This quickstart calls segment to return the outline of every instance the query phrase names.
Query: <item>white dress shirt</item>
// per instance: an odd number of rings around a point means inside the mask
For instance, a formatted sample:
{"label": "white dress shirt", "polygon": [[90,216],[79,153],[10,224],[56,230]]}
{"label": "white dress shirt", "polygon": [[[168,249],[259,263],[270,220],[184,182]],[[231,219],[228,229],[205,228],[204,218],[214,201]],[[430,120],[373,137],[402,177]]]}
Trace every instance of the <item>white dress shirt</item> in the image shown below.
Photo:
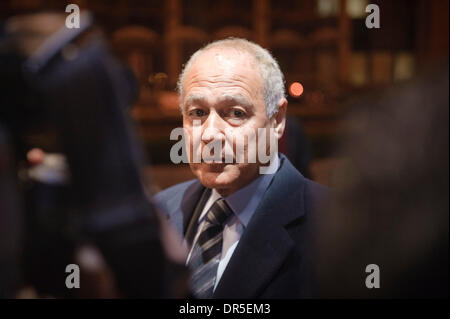
{"label": "white dress shirt", "polygon": [[[214,290],[215,290],[228,263],[232,256],[234,251],[238,244],[240,239],[263,196],[273,178],[274,174],[264,174],[243,188],[226,197],[225,200],[234,213],[228,220],[224,226],[221,258],[218,266]],[[223,198],[214,188],[203,209],[198,221],[198,230],[192,245],[194,247],[203,227],[207,212],[217,199]],[[274,158],[269,166],[269,171],[276,172],[279,166],[279,161],[278,154],[275,154]],[[186,264],[188,263],[193,249],[192,247],[190,252],[187,259]]]}

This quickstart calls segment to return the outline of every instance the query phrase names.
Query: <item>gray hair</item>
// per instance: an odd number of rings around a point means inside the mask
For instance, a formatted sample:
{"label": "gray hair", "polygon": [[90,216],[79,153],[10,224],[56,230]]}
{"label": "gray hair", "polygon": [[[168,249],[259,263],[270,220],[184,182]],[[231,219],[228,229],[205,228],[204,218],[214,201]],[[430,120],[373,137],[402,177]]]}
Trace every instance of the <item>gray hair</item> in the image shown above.
{"label": "gray hair", "polygon": [[210,49],[215,48],[232,48],[242,52],[248,53],[254,57],[259,67],[264,86],[264,98],[266,109],[266,113],[269,119],[278,112],[277,106],[280,100],[285,97],[284,77],[276,60],[269,52],[269,51],[256,44],[245,39],[237,38],[229,38],[212,42],[195,52],[184,66],[178,80],[177,87],[178,92],[181,99],[183,96],[183,85],[185,77],[192,65],[201,54]]}

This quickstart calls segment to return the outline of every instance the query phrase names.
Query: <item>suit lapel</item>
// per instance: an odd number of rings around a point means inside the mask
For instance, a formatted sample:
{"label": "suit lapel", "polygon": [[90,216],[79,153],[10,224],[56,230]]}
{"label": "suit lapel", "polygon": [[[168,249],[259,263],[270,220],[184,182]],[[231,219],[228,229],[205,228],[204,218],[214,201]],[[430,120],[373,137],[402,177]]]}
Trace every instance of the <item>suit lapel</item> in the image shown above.
{"label": "suit lapel", "polygon": [[[201,193],[202,193],[199,199],[198,200],[194,210],[192,214],[189,218],[189,223],[184,227],[185,231],[185,236],[184,236],[189,246],[191,246],[194,240],[196,232],[197,232],[198,221],[205,205],[210,196],[211,192],[211,189],[205,188],[204,187]],[[189,206],[187,209],[190,208]]]}
{"label": "suit lapel", "polygon": [[255,298],[262,293],[283,263],[293,247],[294,243],[286,229],[286,225],[304,216],[304,185],[303,178],[284,156],[281,156],[281,167],[275,175],[254,215],[250,221],[247,228],[243,234],[235,251],[214,293],[214,298]]}
{"label": "suit lapel", "polygon": [[184,237],[190,221],[194,213],[198,203],[204,192],[205,188],[198,180],[196,180],[186,188],[181,199],[177,204],[173,205],[168,205],[168,207],[173,207],[173,210],[168,212],[169,218],[179,234]]}

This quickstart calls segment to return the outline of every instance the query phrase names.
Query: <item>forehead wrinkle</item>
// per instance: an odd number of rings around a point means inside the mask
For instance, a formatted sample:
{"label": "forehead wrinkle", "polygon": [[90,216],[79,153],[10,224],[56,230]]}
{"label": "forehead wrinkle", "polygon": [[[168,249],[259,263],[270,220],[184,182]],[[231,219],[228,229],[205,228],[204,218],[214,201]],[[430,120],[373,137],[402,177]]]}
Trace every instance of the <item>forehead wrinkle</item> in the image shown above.
{"label": "forehead wrinkle", "polygon": [[[252,108],[253,106],[252,102],[247,99],[246,97],[241,94],[237,93],[236,94],[232,93],[223,93],[218,99],[215,103],[217,104],[228,103],[234,103],[238,104],[247,108]],[[203,105],[208,104],[208,100],[205,95],[201,94],[194,93],[187,96],[185,101],[184,106],[189,106],[189,105],[198,103]]]}
{"label": "forehead wrinkle", "polygon": [[241,94],[237,93],[238,94],[230,93],[223,93],[219,98],[218,103],[222,103],[226,102],[231,103],[236,103],[242,106],[247,107],[252,107],[252,103],[246,97]]}
{"label": "forehead wrinkle", "polygon": [[[252,90],[248,83],[251,79],[236,75],[231,79],[223,78],[219,80],[214,80],[212,76],[209,78],[198,75],[194,75],[188,82],[186,88],[186,92],[197,89],[197,88],[210,90],[210,91],[218,89],[240,89],[244,91],[251,98],[258,98],[258,94],[262,91],[260,89],[256,91]],[[242,96],[244,94],[239,94]]]}

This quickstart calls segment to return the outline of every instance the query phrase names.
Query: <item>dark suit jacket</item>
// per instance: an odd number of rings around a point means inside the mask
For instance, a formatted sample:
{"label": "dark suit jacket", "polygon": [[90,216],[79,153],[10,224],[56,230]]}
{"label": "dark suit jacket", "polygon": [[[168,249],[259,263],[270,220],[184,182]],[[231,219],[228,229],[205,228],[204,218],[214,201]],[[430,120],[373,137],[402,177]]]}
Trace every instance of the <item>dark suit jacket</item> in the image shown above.
{"label": "dark suit jacket", "polygon": [[[223,274],[214,294],[213,298],[302,298],[311,296],[311,255],[308,250],[311,245],[309,239],[312,212],[318,207],[319,202],[325,198],[327,192],[326,188],[305,178],[296,170],[285,156],[280,153],[280,166],[243,234]],[[185,235],[194,210],[199,211],[198,203],[205,188],[198,180],[193,180],[170,187],[154,196],[155,202],[167,215],[180,234]]]}

